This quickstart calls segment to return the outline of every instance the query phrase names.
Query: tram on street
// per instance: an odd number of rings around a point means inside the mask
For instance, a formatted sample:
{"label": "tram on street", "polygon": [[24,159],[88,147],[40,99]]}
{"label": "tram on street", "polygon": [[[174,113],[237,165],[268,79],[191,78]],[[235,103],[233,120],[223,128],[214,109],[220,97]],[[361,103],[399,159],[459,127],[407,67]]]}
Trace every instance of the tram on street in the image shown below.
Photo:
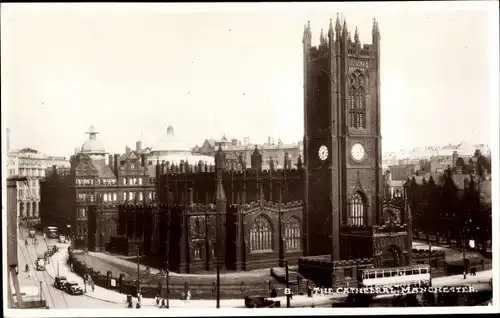
{"label": "tram on street", "polygon": [[363,270],[361,277],[361,285],[364,287],[393,287],[397,286],[401,287],[408,286],[430,286],[431,277],[430,266],[422,264],[403,267],[385,268],[375,268]]}

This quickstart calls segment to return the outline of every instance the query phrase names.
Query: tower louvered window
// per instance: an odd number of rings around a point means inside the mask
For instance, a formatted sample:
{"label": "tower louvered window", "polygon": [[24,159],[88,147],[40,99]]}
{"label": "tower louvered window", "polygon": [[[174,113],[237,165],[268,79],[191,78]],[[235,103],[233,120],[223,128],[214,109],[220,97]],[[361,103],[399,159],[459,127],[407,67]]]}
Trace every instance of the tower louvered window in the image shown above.
{"label": "tower louvered window", "polygon": [[365,93],[363,87],[359,87],[357,97],[356,120],[355,127],[358,128],[366,128],[366,102]]}
{"label": "tower louvered window", "polygon": [[355,101],[354,90],[355,92],[354,88],[349,89],[348,102],[349,122],[349,126],[351,127],[355,127],[356,121]]}

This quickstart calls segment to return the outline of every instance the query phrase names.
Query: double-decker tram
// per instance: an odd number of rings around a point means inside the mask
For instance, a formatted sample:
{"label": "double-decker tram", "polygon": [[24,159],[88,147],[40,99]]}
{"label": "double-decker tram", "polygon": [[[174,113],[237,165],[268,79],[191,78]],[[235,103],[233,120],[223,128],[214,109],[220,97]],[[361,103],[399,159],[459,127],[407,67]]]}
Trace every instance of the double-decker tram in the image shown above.
{"label": "double-decker tram", "polygon": [[395,292],[399,292],[401,288],[403,288],[408,291],[412,288],[425,287],[429,286],[431,279],[430,266],[428,265],[418,264],[420,265],[415,265],[403,267],[387,268],[375,268],[363,270],[361,277],[361,286],[364,287],[389,290]]}

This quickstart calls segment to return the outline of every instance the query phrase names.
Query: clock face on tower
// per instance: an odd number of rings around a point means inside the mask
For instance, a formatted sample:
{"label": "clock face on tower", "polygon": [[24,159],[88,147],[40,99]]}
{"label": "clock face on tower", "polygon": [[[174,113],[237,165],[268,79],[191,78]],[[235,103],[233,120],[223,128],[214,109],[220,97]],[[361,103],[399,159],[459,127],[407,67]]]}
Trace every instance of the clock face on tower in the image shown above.
{"label": "clock face on tower", "polygon": [[365,155],[365,150],[363,146],[359,143],[356,143],[352,146],[351,151],[351,155],[354,160],[359,162],[360,161],[364,159]]}
{"label": "clock face on tower", "polygon": [[328,149],[325,145],[321,145],[318,151],[318,155],[320,159],[320,160],[325,161],[328,157]]}

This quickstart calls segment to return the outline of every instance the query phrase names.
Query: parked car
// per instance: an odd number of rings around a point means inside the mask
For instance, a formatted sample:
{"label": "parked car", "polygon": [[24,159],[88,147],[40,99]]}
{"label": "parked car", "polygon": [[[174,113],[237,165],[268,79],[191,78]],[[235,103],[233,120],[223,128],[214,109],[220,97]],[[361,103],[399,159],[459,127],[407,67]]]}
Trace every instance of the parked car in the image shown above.
{"label": "parked car", "polygon": [[66,243],[67,241],[65,236],[64,235],[60,235],[59,238],[59,243]]}
{"label": "parked car", "polygon": [[267,297],[253,296],[247,296],[244,298],[245,306],[248,308],[265,308],[274,307],[279,308],[280,306],[280,301],[276,301],[265,298]]}
{"label": "parked car", "polygon": [[81,295],[83,294],[83,290],[79,285],[77,282],[66,282],[64,289],[66,292],[72,295]]}
{"label": "parked car", "polygon": [[29,230],[29,238],[34,238],[36,237],[36,233],[34,229],[30,229],[32,230]]}
{"label": "parked car", "polygon": [[49,256],[50,256],[54,255],[57,251],[58,250],[56,246],[54,245],[48,245],[47,248],[48,253],[49,251]]}
{"label": "parked car", "polygon": [[64,289],[64,287],[67,281],[67,278],[64,276],[58,276],[56,277],[55,278],[54,287],[58,289]]}

